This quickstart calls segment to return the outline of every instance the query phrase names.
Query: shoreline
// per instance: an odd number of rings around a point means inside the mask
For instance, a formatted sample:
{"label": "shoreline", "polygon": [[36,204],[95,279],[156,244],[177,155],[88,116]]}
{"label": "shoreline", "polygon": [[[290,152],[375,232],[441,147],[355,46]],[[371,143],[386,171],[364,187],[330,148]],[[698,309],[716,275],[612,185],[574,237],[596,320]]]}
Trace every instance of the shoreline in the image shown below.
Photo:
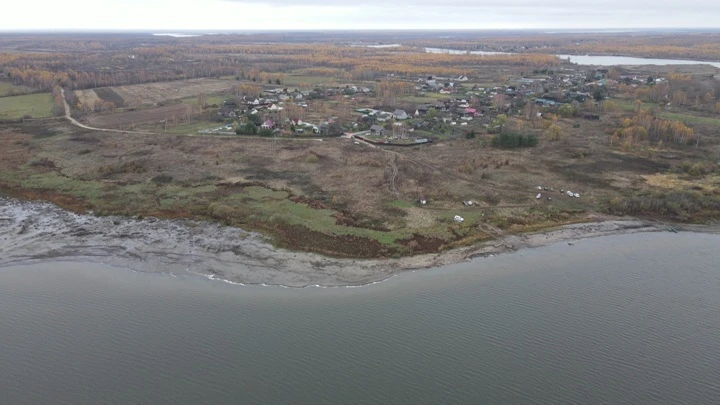
{"label": "shoreline", "polygon": [[[73,260],[97,262],[142,272],[179,274],[183,272],[235,284],[294,287],[358,287],[383,281],[402,272],[438,267],[516,251],[522,249],[609,235],[667,231],[667,225],[638,220],[600,219],[596,222],[567,225],[530,234],[511,235],[495,240],[443,252],[392,259],[338,259],[311,253],[291,251],[274,247],[260,234],[208,222],[181,220],[139,219],[115,216],[103,217],[75,214],[46,202],[29,202],[0,197],[0,267],[56,260]],[[711,226],[675,226],[679,230],[719,233],[718,229]]]}

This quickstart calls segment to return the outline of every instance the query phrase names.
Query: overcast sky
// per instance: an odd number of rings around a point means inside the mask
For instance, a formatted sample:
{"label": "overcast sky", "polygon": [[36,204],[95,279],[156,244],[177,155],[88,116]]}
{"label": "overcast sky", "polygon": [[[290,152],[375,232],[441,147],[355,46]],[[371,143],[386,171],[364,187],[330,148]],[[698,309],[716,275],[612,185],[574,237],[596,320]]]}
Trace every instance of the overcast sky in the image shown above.
{"label": "overcast sky", "polygon": [[582,29],[605,28],[720,28],[720,0],[444,0],[172,0],[25,0],[8,2],[2,6],[3,16],[0,30],[75,29],[178,31],[186,30],[329,29],[486,29],[509,28],[563,28]]}

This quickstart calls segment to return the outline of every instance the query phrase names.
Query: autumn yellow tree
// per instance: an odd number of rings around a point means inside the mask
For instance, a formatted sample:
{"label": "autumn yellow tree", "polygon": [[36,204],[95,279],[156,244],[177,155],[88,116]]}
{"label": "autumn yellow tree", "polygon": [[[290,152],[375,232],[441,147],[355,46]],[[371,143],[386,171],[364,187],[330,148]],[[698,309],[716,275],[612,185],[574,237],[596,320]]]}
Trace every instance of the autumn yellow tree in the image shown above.
{"label": "autumn yellow tree", "polygon": [[555,141],[559,140],[564,135],[564,131],[563,130],[559,125],[553,124],[552,123],[545,131],[545,135],[548,140]]}

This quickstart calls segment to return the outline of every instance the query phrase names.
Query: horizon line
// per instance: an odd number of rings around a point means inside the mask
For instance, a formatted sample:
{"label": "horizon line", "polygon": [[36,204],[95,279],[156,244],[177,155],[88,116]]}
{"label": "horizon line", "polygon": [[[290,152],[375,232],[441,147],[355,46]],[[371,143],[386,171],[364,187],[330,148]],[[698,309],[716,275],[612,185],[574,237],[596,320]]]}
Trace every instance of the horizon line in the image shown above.
{"label": "horizon line", "polygon": [[499,28],[357,28],[301,28],[287,29],[279,28],[257,29],[210,29],[194,28],[190,29],[176,28],[111,29],[91,28],[38,28],[16,29],[0,29],[0,33],[15,33],[19,34],[30,33],[52,34],[57,33],[146,33],[150,34],[165,33],[203,33],[207,35],[218,34],[259,33],[325,32],[461,32],[524,31],[542,31],[580,33],[608,32],[610,33],[668,31],[707,31],[720,32],[720,26],[716,27],[661,27],[621,27],[587,28],[538,27],[526,28],[511,27]]}

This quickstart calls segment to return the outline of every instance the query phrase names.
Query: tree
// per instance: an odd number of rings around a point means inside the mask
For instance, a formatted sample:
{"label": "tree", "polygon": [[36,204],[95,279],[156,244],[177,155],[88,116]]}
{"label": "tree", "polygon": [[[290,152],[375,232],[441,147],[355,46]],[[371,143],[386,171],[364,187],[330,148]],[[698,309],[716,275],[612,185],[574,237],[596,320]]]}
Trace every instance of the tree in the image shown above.
{"label": "tree", "polygon": [[258,127],[249,121],[247,124],[243,125],[239,125],[236,129],[236,134],[241,135],[256,135],[258,131]]}
{"label": "tree", "polygon": [[576,112],[575,108],[570,104],[562,104],[558,109],[558,114],[564,118],[570,118],[574,116]]}
{"label": "tree", "polygon": [[549,126],[545,132],[546,137],[550,140],[552,141],[556,141],[560,139],[563,135],[564,133],[563,129],[559,126],[555,124]]}
{"label": "tree", "polygon": [[261,118],[256,114],[248,114],[246,117],[248,121],[248,123],[251,123],[255,126],[259,126],[261,123]]}
{"label": "tree", "polygon": [[344,132],[342,127],[339,123],[335,122],[334,122],[328,125],[328,135],[331,136],[339,136],[343,135]]}
{"label": "tree", "polygon": [[618,107],[617,103],[611,100],[607,100],[603,101],[602,106],[604,112],[612,112],[617,111]]}
{"label": "tree", "polygon": [[499,111],[503,111],[504,110],[509,98],[507,95],[503,94],[494,94],[492,98],[492,103],[495,108]]}
{"label": "tree", "polygon": [[207,98],[206,94],[202,93],[199,93],[197,96],[197,102],[199,107],[201,108],[205,108],[207,104]]}
{"label": "tree", "polygon": [[596,89],[593,95],[594,100],[598,102],[602,101],[605,97],[605,93],[601,88],[597,88],[599,89]]}
{"label": "tree", "polygon": [[681,106],[686,105],[688,102],[688,96],[686,92],[679,90],[677,90],[672,93],[671,100],[673,104]]}
{"label": "tree", "polygon": [[633,104],[634,106],[634,110],[636,113],[639,112],[642,108],[643,103],[642,102],[641,100],[635,100]]}
{"label": "tree", "polygon": [[281,85],[282,83],[280,79],[278,77],[275,81],[276,86],[277,85]]}
{"label": "tree", "polygon": [[712,92],[710,91],[709,91],[705,93],[703,97],[703,103],[706,104],[711,104],[714,100],[714,96]]}
{"label": "tree", "polygon": [[502,132],[503,130],[504,124],[506,123],[507,119],[507,115],[503,114],[498,114],[500,115],[497,115],[494,124],[499,127],[499,131]]}
{"label": "tree", "polygon": [[[434,108],[430,108],[427,113],[427,117],[430,119],[434,119],[437,115],[437,110]],[[720,106],[720,103],[719,104]]]}
{"label": "tree", "polygon": [[248,84],[244,84],[240,86],[239,87],[239,91],[243,94],[249,97],[258,97],[261,93],[262,95],[262,88],[256,85]]}

